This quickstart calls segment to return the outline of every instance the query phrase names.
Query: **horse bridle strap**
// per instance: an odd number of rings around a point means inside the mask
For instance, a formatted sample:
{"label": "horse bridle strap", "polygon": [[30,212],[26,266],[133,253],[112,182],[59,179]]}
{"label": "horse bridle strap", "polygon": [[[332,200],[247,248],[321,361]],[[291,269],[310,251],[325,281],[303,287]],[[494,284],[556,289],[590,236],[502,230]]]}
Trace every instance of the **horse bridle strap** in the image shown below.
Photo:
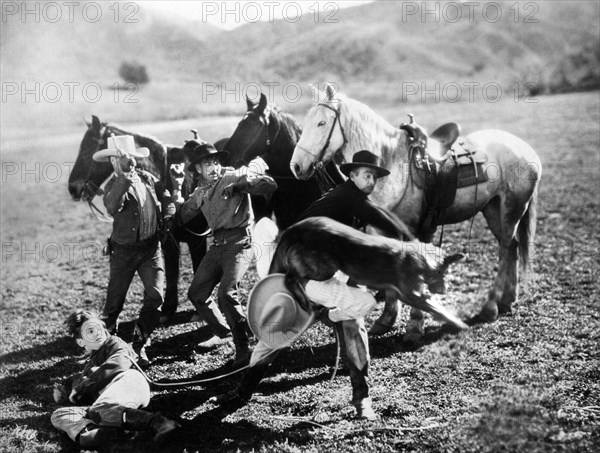
{"label": "horse bridle strap", "polygon": [[326,103],[320,103],[316,105],[325,107],[331,110],[335,113],[335,117],[330,130],[326,141],[324,145],[320,151],[317,157],[315,164],[322,162],[323,157],[328,147],[329,147],[331,138],[337,121],[339,125],[343,140],[341,147],[335,152],[335,156],[339,155],[348,142],[340,118],[340,111]]}

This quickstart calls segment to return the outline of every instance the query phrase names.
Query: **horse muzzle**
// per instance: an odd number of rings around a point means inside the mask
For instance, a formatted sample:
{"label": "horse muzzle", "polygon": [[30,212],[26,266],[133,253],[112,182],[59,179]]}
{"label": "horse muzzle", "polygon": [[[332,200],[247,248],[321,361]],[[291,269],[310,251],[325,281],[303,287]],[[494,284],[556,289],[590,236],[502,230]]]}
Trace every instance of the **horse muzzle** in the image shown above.
{"label": "horse muzzle", "polygon": [[310,166],[304,170],[301,165],[297,162],[292,161],[290,164],[290,169],[296,179],[301,180],[307,180],[313,176],[315,171],[313,166]]}
{"label": "horse muzzle", "polygon": [[80,201],[85,186],[85,182],[72,182],[68,184],[68,189],[73,201]]}

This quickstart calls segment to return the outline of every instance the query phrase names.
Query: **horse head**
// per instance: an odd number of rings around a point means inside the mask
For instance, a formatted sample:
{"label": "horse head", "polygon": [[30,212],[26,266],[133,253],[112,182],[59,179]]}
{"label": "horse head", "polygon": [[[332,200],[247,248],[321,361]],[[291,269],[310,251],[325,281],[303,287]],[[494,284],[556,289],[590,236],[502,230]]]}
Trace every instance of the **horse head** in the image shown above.
{"label": "horse head", "polygon": [[267,152],[272,142],[269,133],[271,110],[268,105],[267,98],[262,92],[259,101],[256,105],[248,98],[246,99],[247,105],[247,110],[228,142],[226,148],[229,153],[229,164],[237,168],[248,163],[257,156],[261,156]]}
{"label": "horse head", "polygon": [[290,164],[290,168],[293,174],[299,179],[305,180],[309,178],[322,166],[333,160],[336,155],[345,147],[347,140],[340,116],[340,111],[343,95],[336,93],[332,85],[328,84],[323,92],[319,91],[319,101],[308,112],[305,121],[302,134],[294,150]]}
{"label": "horse head", "polygon": [[86,122],[88,127],[81,142],[78,155],[74,166],[69,176],[68,187],[69,192],[74,201],[78,201],[81,199],[88,200],[92,198],[100,192],[99,187],[103,182],[111,173],[113,169],[110,163],[102,163],[94,161],[92,157],[95,152],[106,147],[107,132],[106,123],[101,123],[97,116],[92,116],[92,122]]}

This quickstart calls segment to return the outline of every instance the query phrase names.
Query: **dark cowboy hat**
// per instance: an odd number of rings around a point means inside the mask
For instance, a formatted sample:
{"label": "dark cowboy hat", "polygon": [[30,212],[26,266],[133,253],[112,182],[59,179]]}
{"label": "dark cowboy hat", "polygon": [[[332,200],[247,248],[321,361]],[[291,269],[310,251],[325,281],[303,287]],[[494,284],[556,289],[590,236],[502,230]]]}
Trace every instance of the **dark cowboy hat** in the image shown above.
{"label": "dark cowboy hat", "polygon": [[377,176],[378,178],[386,176],[390,174],[388,170],[379,166],[379,159],[376,155],[371,152],[367,150],[362,150],[355,153],[352,159],[352,163],[347,163],[340,165],[340,170],[344,175],[349,176],[350,171],[360,167],[364,167],[373,169],[377,171]]}
{"label": "dark cowboy hat", "polygon": [[197,163],[206,158],[215,157],[221,160],[225,158],[230,154],[226,151],[218,151],[211,143],[200,141],[194,139],[186,142],[183,148],[190,159],[190,163],[187,170],[191,172],[196,172],[195,166]]}

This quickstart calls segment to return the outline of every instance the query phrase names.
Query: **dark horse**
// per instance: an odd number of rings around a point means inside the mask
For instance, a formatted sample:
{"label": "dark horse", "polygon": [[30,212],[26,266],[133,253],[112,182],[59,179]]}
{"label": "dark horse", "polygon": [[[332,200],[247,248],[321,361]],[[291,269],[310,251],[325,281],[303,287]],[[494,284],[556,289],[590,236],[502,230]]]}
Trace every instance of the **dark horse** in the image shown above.
{"label": "dark horse", "polygon": [[[132,135],[138,147],[147,147],[150,151],[149,157],[137,161],[138,167],[151,173],[161,180],[170,192],[172,188],[169,172],[170,164],[187,162],[188,158],[181,149],[163,144],[155,138],[125,130],[114,124],[101,123],[97,116],[92,116],[92,123],[87,123],[88,127],[81,142],[78,157],[70,174],[68,188],[74,201],[82,200],[90,202],[97,195],[102,194],[100,186],[112,173],[113,169],[110,163],[98,163],[91,158],[95,152],[106,147],[107,138],[112,134],[119,135]],[[165,259],[166,291],[163,313],[168,316],[174,314],[177,309],[178,297],[179,263],[180,249],[179,242],[187,242],[195,272],[206,251],[206,242],[203,233],[208,229],[204,216],[200,215],[185,225],[176,226],[162,241],[163,251]],[[193,189],[192,179],[187,177],[181,192],[186,199]]]}
{"label": "dark horse", "polygon": [[[320,198],[325,187],[318,183],[315,177],[305,181],[296,179],[290,169],[290,161],[297,142],[302,132],[300,127],[291,115],[280,111],[274,104],[269,104],[265,95],[261,93],[259,102],[255,104],[247,98],[247,111],[225,146],[229,154],[229,164],[237,167],[246,164],[256,157],[261,157],[269,167],[268,173],[278,183],[278,188],[266,205],[257,209],[253,199],[256,220],[274,214],[279,230],[284,230],[296,222],[300,215],[311,203]],[[338,184],[344,181],[335,164],[332,162],[325,168],[332,184]]]}

